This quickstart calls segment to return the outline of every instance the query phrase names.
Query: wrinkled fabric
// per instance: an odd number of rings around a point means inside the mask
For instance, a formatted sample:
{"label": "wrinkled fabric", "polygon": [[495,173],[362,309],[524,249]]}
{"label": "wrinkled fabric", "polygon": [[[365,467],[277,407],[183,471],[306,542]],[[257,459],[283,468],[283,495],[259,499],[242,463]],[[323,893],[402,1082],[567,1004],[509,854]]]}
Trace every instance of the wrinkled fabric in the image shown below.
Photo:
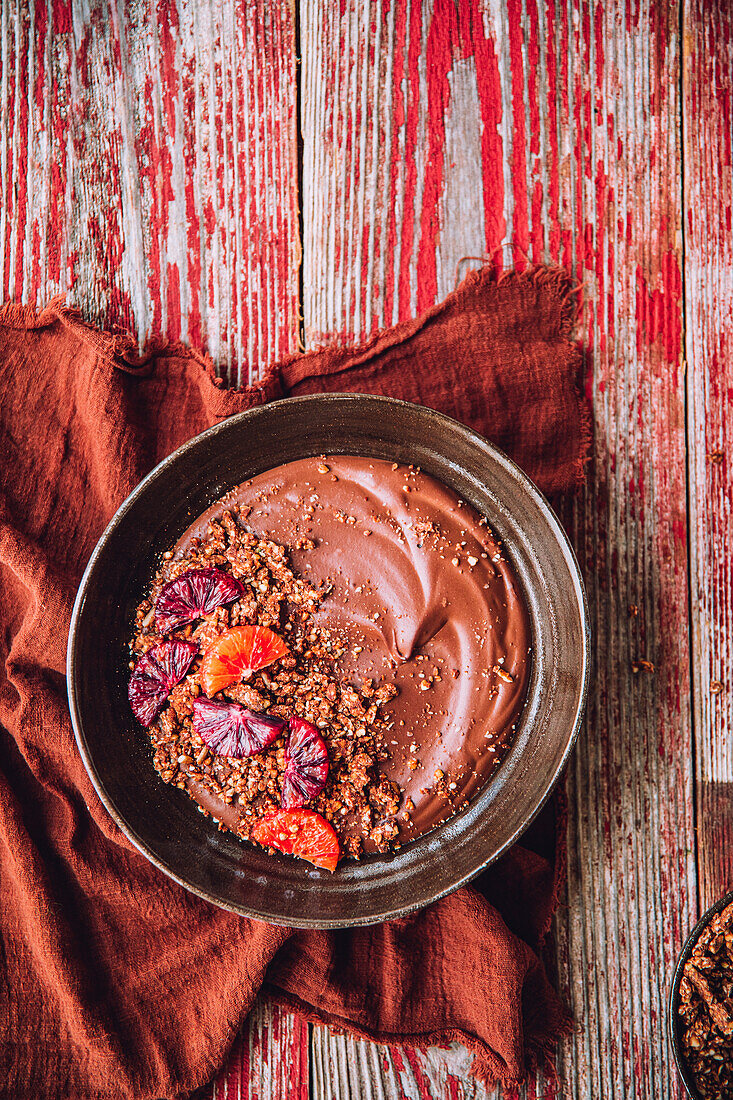
{"label": "wrinkled fabric", "polygon": [[547,1054],[569,1021],[540,960],[562,873],[561,833],[551,806],[516,847],[472,885],[407,918],[370,928],[332,932],[298,932],[238,917],[191,895],[146,861],[118,829],[99,800],[77,752],[66,703],[65,654],[72,603],[84,568],[109,519],[141,478],[177,446],[223,417],[278,396],[326,391],[358,391],[393,395],[440,409],[479,430],[510,454],[547,493],[567,492],[580,482],[588,441],[587,411],[577,391],[580,355],[568,338],[574,310],[570,280],[563,272],[537,269],[497,280],[486,270],[472,274],[453,295],[422,317],[380,334],[361,348],[335,347],[286,360],[248,391],[225,390],[215,379],[210,360],[186,347],[159,343],[139,358],[129,337],[99,333],[57,301],[41,311],[9,304],[0,311],[0,1090],[4,1098],[124,1100],[184,1096],[217,1072],[259,989],[315,1019],[382,1040],[418,1045],[459,1039],[475,1054],[474,1071],[486,1080],[521,1081],[528,1067]]}

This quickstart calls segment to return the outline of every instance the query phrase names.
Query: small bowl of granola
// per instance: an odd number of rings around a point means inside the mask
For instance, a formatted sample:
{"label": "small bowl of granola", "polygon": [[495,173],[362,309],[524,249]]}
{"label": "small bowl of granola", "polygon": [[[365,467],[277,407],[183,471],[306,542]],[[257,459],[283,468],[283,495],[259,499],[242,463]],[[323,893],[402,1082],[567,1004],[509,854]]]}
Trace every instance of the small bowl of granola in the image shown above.
{"label": "small bowl of granola", "polygon": [[730,1100],[733,1096],[733,891],[714,904],[703,916],[691,932],[679,956],[672,983],[669,1010],[669,1031],[676,1064],[688,1095],[695,1100]]}
{"label": "small bowl of granola", "polygon": [[472,879],[520,836],[544,805],[571,751],[582,718],[589,673],[589,627],[584,588],[573,551],[547,501],[514,464],[478,434],[435,411],[391,399],[351,394],[291,398],[248,410],[192,439],[152,471],[124,502],[97,545],[80,586],[71,623],[67,663],[70,710],[80,753],[104,805],[125,833],[154,864],[197,895],[244,915],[299,927],[340,927],[391,919],[424,906]]}

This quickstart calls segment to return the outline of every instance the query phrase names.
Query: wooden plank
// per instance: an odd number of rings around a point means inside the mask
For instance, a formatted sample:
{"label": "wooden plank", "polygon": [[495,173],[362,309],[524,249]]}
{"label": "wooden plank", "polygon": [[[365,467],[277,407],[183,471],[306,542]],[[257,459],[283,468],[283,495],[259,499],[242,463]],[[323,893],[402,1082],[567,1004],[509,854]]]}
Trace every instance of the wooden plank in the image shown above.
{"label": "wooden plank", "polygon": [[[244,0],[134,0],[124,3],[0,0],[0,297],[39,304],[62,292],[94,323],[133,329],[141,343],[156,333],[207,348],[223,375],[245,382],[297,347],[299,336],[299,260],[294,9],[290,0],[251,2]],[[278,1009],[259,1003],[213,1091],[217,1099],[306,1097],[308,1092],[308,1026]]]}
{"label": "wooden plank", "polygon": [[733,29],[730,5],[686,1],[684,12],[684,109],[686,270],[685,289],[688,398],[692,621],[693,628],[695,744],[700,902],[702,910],[733,886],[733,673],[732,669],[733,617],[729,548],[731,537],[731,463],[733,459],[733,428],[729,426],[733,393],[733,247],[731,241],[731,94],[733,90]]}
{"label": "wooden plank", "polygon": [[350,1036],[331,1033],[329,1029],[315,1026],[312,1035],[312,1096],[317,1097],[379,1097],[385,1100],[421,1100],[446,1096],[454,1100],[484,1100],[497,1094],[485,1088],[469,1076],[471,1056],[456,1043],[442,1051],[439,1059],[429,1053],[361,1041]]}
{"label": "wooden plank", "polygon": [[[580,1027],[561,1051],[562,1086],[575,1098],[678,1095],[665,1037],[665,1005],[670,966],[697,904],[693,828],[685,495],[685,393],[682,354],[681,222],[679,120],[679,9],[674,5],[500,0],[455,5],[447,0],[327,4],[322,0],[303,7],[304,325],[309,345],[341,332],[361,335],[430,304],[452,285],[461,257],[486,255],[512,242],[517,257],[566,263],[582,279],[581,332],[588,353],[596,426],[594,463],[584,495],[567,515],[588,583],[598,658],[587,723],[569,771],[569,882],[557,927],[559,975]],[[337,1097],[411,1094],[392,1066],[374,1076],[375,1054],[365,1043],[352,1045],[314,1028],[314,1096]],[[447,1073],[415,1086],[419,1095],[447,1096],[471,1089],[464,1075]],[[654,661],[654,674],[632,671],[640,657]]]}
{"label": "wooden plank", "polygon": [[[589,291],[583,312],[593,362],[596,423],[595,466],[585,499],[576,509],[574,532],[591,591],[598,660],[598,683],[591,697],[586,733],[570,773],[568,921],[562,926],[561,961],[584,1033],[566,1052],[562,1066],[577,1095],[675,1095],[680,1093],[665,1034],[666,998],[671,967],[696,905],[689,693],[684,396],[682,349],[678,11],[672,6],[643,7],[635,12],[587,10],[581,23],[568,24],[569,75],[561,96],[579,144],[574,160],[575,256]],[[640,657],[655,662],[654,675],[632,671]],[[594,76],[593,94],[586,93],[582,71],[587,65]]]}
{"label": "wooden plank", "polygon": [[312,1068],[311,1097],[333,1100],[346,1096],[363,1100],[374,1097],[384,1100],[497,1100],[520,1100],[558,1100],[558,1082],[541,1079],[531,1080],[525,1089],[489,1089],[470,1074],[472,1055],[457,1043],[424,1051],[363,1041],[316,1026],[312,1030],[311,1049]]}
{"label": "wooden plank", "polygon": [[[473,54],[459,60],[454,69],[445,59],[444,40],[427,44],[428,27],[457,25],[456,9],[451,0],[432,22],[418,4],[365,4],[352,0],[338,7],[325,3],[304,4],[301,19],[303,66],[302,112],[303,116],[304,316],[306,346],[315,346],[343,327],[344,336],[362,336],[415,313],[454,287],[458,261],[472,249],[484,250],[484,211],[476,197],[483,192],[482,169],[477,62]],[[438,123],[451,157],[438,172],[436,147]],[[444,120],[438,101],[453,86],[454,108]],[[440,234],[442,247],[434,248],[435,234]]]}
{"label": "wooden plank", "polygon": [[206,1094],[212,1100],[309,1100],[309,1084],[308,1024],[302,1019],[263,999],[258,999],[250,1013],[249,1026],[236,1040],[226,1064]]}
{"label": "wooden plank", "polygon": [[298,346],[299,318],[295,24],[292,0],[250,3],[245,0],[137,0],[109,5],[101,0],[38,0],[28,4],[2,0],[1,159],[4,184],[0,209],[0,291],[2,298],[39,302],[64,291],[90,321],[133,328],[141,342],[158,333],[208,348],[221,372],[243,382]]}

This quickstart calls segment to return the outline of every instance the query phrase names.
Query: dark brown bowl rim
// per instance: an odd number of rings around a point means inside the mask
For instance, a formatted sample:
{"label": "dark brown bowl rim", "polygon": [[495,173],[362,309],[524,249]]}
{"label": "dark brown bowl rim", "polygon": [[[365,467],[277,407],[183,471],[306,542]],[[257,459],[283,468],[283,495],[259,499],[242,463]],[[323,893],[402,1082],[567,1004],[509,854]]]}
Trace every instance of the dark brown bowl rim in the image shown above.
{"label": "dark brown bowl rim", "polygon": [[688,936],[678,957],[673,976],[670,992],[668,1008],[668,1031],[676,1066],[688,1095],[693,1100],[702,1100],[701,1095],[687,1066],[680,1047],[677,1010],[679,999],[679,989],[685,965],[691,955],[695,945],[705,928],[716,915],[733,902],[733,891],[730,891],[711,906],[700,918]]}
{"label": "dark brown bowl rim", "polygon": [[[591,660],[591,634],[587,593],[574,549],[552,506],[538,487],[509,456],[479,433],[447,414],[408,401],[372,394],[334,392],[285,398],[252,407],[225,419],[188,440],[160,462],[139,482],[117,510],[102,534],[90,558],[80,583],[72,612],[67,649],[67,691],[74,736],[83,762],[98,796],[112,818],[141,854],[170,878],[190,892],[221,908],[253,919],[300,928],[333,929],[370,925],[406,916],[444,897],[470,882],[509,849],[527,829],[547,803],[575,745],[584,716],[589,688]],[[553,531],[565,554],[575,585],[582,614],[582,647],[583,657],[575,717],[566,745],[542,797],[524,821],[496,852],[448,887],[417,903],[399,907],[379,915],[354,915],[342,920],[311,919],[303,917],[296,921],[225,901],[204,889],[191,884],[160,859],[139,836],[133,826],[122,816],[109,796],[98,773],[84,735],[82,718],[77,705],[75,686],[75,650],[77,629],[88,580],[112,533],[123,522],[130,507],[162,470],[175,463],[181,455],[196,447],[233,421],[242,422],[262,411],[296,403],[304,405],[326,399],[352,402],[363,400],[414,409],[429,419],[450,423],[514,475],[522,490],[532,497]]]}

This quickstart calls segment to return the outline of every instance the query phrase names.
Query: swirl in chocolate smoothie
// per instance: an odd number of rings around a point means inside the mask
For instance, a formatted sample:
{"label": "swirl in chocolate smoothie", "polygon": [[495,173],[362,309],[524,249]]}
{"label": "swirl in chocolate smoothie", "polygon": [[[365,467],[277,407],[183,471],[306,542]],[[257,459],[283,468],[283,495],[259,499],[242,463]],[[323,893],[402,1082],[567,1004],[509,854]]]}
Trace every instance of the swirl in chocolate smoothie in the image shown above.
{"label": "swirl in chocolate smoothie", "polygon": [[[258,534],[287,546],[294,571],[316,586],[331,587],[313,616],[348,644],[338,667],[345,677],[359,683],[366,677],[396,685],[399,693],[384,709],[388,755],[381,770],[405,792],[399,822],[402,842],[425,833],[465,804],[494,772],[510,744],[526,691],[531,659],[529,618],[516,573],[483,518],[440,482],[414,468],[362,457],[333,456],[294,461],[262,474],[241,485],[196,520],[175,548],[180,556],[196,537],[203,537],[210,521],[237,506],[240,521]],[[192,784],[188,789],[211,812],[229,825],[235,813]],[[313,540],[314,549],[297,549],[302,540]],[[344,823],[358,833],[358,822]]]}

